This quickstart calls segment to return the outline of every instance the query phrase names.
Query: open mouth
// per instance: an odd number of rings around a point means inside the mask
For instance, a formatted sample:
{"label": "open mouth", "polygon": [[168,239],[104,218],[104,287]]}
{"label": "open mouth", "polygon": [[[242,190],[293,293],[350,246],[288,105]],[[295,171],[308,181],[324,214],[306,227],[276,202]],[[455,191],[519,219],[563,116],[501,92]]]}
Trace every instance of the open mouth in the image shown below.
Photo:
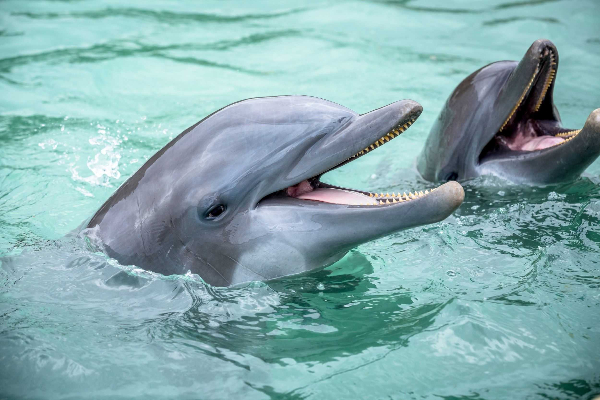
{"label": "open mouth", "polygon": [[408,129],[420,115],[420,110],[411,113],[400,122],[391,130],[383,135],[373,143],[337,165],[311,178],[305,180],[272,194],[266,197],[284,197],[323,203],[368,207],[388,206],[411,201],[424,197],[433,192],[436,189],[429,189],[421,191],[397,193],[378,193],[334,186],[321,181],[321,175],[354,161],[396,138]]}
{"label": "open mouth", "polygon": [[544,150],[562,145],[576,137],[581,130],[565,129],[556,118],[553,111],[552,92],[558,64],[557,55],[551,47],[545,47],[540,54],[540,58],[532,76],[515,105],[490,142],[485,146],[480,155],[480,162],[492,156],[516,156],[529,152]]}

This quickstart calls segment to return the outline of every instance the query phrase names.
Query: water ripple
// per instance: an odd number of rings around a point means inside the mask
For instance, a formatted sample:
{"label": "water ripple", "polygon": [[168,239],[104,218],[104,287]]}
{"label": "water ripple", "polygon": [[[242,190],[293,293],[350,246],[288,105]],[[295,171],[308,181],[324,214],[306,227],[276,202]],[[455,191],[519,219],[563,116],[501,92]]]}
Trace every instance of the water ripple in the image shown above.
{"label": "water ripple", "polygon": [[176,12],[165,10],[159,11],[137,8],[107,8],[102,10],[86,11],[77,12],[77,11],[58,13],[54,12],[46,13],[24,12],[13,12],[12,16],[21,16],[33,19],[43,19],[47,20],[69,18],[100,19],[119,17],[142,19],[150,19],[162,23],[174,24],[189,23],[205,23],[209,22],[222,23],[235,23],[249,21],[272,19],[304,12],[308,8],[298,8],[285,11],[270,13],[249,14],[235,15],[226,15],[205,13],[183,12]]}

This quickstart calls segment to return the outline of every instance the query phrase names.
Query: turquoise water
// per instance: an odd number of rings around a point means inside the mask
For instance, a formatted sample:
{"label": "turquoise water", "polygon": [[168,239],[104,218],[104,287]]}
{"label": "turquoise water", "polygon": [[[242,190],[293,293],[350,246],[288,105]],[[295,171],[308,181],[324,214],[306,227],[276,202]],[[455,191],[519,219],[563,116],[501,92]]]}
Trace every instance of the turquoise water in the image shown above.
{"label": "turquoise water", "polygon": [[312,94],[366,112],[405,97],[419,101],[426,109],[420,119],[399,139],[327,176],[330,183],[379,191],[401,191],[432,186],[419,178],[413,166],[433,121],[451,90],[470,72],[494,60],[520,58],[535,39],[549,38],[557,45],[561,57],[554,97],[566,127],[580,128],[591,111],[600,106],[600,28],[600,4],[596,1],[423,1],[368,2],[184,2],[2,1],[0,7],[0,256],[4,256],[0,270],[0,398],[208,398],[414,399],[589,398],[600,391],[600,161],[595,162],[576,183],[540,188],[517,186],[489,177],[466,183],[466,202],[445,222],[399,233],[359,247],[333,266],[304,275],[237,289],[211,289],[189,277],[162,277],[129,270],[87,249],[78,239],[60,239],[92,214],[122,182],[179,132],[218,108],[243,98],[282,94]]}

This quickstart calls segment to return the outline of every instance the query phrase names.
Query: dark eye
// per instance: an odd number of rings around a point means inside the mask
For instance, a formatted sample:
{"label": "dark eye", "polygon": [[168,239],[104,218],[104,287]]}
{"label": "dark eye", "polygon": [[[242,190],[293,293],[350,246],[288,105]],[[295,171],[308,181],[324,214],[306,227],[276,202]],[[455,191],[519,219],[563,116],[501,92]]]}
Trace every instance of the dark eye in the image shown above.
{"label": "dark eye", "polygon": [[458,178],[458,174],[455,172],[450,173],[446,178],[446,181],[452,181],[457,179]]}
{"label": "dark eye", "polygon": [[208,219],[214,219],[216,218],[223,213],[226,209],[227,208],[223,205],[218,205],[214,206],[207,212],[206,217]]}

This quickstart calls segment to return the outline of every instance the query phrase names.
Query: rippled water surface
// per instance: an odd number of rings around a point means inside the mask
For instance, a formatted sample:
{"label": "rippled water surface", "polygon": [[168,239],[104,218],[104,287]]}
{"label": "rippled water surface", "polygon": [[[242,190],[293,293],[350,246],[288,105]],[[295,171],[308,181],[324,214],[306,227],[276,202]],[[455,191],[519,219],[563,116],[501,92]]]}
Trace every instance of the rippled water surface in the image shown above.
{"label": "rippled water surface", "polygon": [[600,4],[596,1],[396,1],[377,2],[292,2],[0,1],[0,257],[0,397],[47,398],[393,398],[497,399],[502,398],[589,398],[600,391],[600,160],[575,183],[542,188],[518,186],[488,178],[466,183],[466,202],[445,222],[407,231],[358,247],[335,265],[301,276],[234,289],[210,289],[192,277],[161,277],[126,269],[64,236],[92,214],[125,179],[179,132],[222,106],[243,98],[282,94],[311,94],[366,112],[402,98],[416,99],[426,108],[420,120],[398,140],[327,176],[327,182],[379,191],[397,191],[431,186],[419,178],[412,165],[448,93],[468,74],[488,62],[520,58],[535,38],[551,38],[561,53],[554,100],[567,127],[581,127],[591,110],[600,106]]}

